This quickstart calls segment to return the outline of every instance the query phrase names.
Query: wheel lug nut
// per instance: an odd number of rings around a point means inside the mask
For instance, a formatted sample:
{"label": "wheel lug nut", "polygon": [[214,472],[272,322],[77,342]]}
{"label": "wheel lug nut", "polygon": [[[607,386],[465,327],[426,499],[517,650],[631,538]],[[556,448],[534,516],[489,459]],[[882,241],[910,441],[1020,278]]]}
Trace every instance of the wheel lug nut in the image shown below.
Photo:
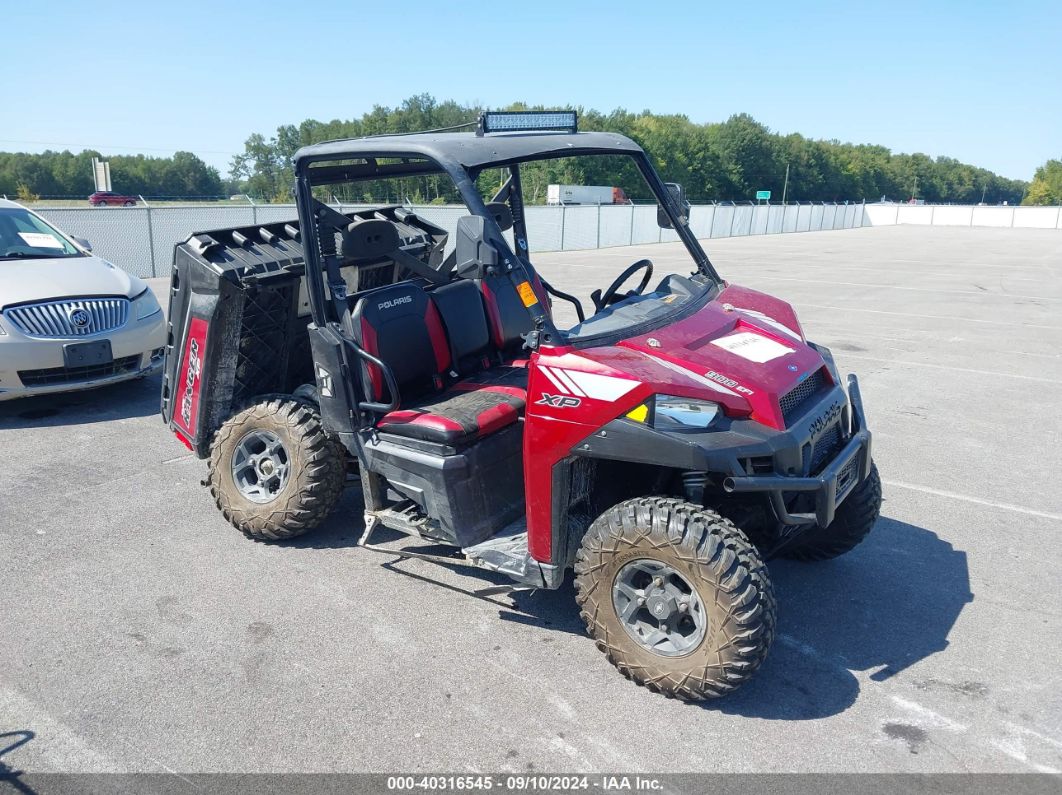
{"label": "wheel lug nut", "polygon": [[679,608],[680,612],[685,612],[688,608],[688,607],[687,603],[682,602],[684,603],[680,603]]}
{"label": "wheel lug nut", "polygon": [[662,578],[658,577],[654,579],[654,583],[657,587],[661,587],[663,585],[663,581]]}
{"label": "wheel lug nut", "polygon": [[639,597],[637,600],[638,605],[640,606],[644,606],[647,600],[643,597]]}

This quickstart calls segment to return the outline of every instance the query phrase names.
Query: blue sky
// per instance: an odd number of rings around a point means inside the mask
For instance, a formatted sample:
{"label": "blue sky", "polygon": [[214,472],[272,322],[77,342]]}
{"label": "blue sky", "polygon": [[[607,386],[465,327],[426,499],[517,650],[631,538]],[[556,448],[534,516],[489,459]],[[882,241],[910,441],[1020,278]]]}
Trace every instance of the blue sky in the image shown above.
{"label": "blue sky", "polygon": [[788,2],[666,3],[490,2],[232,2],[122,3],[53,1],[5,3],[3,51],[7,76],[0,113],[0,151],[97,148],[106,153],[172,154],[175,149],[194,151],[223,172],[250,132],[272,133],[280,124],[358,116],[376,104],[393,105],[416,93],[494,105],[515,101],[684,113],[696,122],[721,120],[744,111],[777,131],[885,145],[893,150],[951,156],[1023,180],[1048,158],[1062,158],[1062,1],[1042,2]]}

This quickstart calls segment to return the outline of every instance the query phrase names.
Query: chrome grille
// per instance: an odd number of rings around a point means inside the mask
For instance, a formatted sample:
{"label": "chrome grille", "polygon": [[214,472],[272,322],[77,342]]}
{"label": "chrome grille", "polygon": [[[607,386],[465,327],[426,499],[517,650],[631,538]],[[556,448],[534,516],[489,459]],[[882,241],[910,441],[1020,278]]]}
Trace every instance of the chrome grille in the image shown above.
{"label": "chrome grille", "polygon": [[791,420],[798,418],[809,408],[810,400],[818,394],[826,384],[824,370],[820,368],[780,398],[779,402],[785,424],[788,426]]}
{"label": "chrome grille", "polygon": [[[4,315],[19,331],[28,336],[39,338],[59,338],[84,337],[111,331],[121,327],[128,321],[130,302],[128,298],[93,298],[89,299],[72,299],[39,303],[15,307],[5,311]],[[81,319],[84,323],[75,323]]]}
{"label": "chrome grille", "polygon": [[64,367],[36,370],[18,371],[19,379],[25,387],[34,387],[65,383],[74,383],[94,380],[132,372],[138,369],[141,355],[137,354],[117,359],[103,364],[88,365],[68,368]]}

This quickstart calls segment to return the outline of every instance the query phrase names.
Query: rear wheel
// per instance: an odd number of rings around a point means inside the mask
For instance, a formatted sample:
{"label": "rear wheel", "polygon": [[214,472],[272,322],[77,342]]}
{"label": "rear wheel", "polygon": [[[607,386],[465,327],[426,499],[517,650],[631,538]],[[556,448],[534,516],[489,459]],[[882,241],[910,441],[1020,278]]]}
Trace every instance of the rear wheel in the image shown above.
{"label": "rear wheel", "polygon": [[213,442],[209,467],[209,485],[218,507],[226,518],[240,531],[257,540],[282,540],[300,535],[314,528],[328,516],[341,495],[345,479],[345,456],[340,445],[326,434],[316,410],[311,404],[287,396],[273,396],[261,400],[227,420],[218,431]]}
{"label": "rear wheel", "polygon": [[747,680],[762,663],[773,640],[776,608],[768,574],[754,546],[733,524],[714,511],[672,498],[648,497],[625,501],[602,514],[590,527],[577,554],[575,584],[582,617],[598,646],[625,676],[658,692],[692,701],[725,695]]}
{"label": "rear wheel", "polygon": [[881,483],[876,465],[872,464],[869,476],[861,482],[837,509],[833,522],[825,528],[817,526],[809,530],[792,546],[780,552],[783,557],[805,561],[819,561],[831,559],[849,552],[865,539],[878,519],[882,500]]}

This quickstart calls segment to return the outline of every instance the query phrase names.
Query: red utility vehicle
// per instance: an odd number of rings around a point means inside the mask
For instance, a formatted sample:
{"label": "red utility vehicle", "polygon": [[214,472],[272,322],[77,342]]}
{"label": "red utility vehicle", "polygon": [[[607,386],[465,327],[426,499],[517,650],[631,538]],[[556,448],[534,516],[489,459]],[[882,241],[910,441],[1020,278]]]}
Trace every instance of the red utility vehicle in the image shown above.
{"label": "red utility vehicle", "polygon": [[[777,555],[813,560],[841,555],[863,540],[878,516],[881,493],[856,379],[842,381],[828,350],[807,341],[792,308],[782,300],[723,281],[690,231],[682,189],[662,182],[641,148],[620,134],[576,132],[573,113],[484,115],[476,133],[423,133],[331,142],[302,148],[294,158],[299,220],[193,234],[175,250],[161,413],[182,442],[209,462],[209,486],[224,517],[253,540],[284,540],[308,531],[330,514],[346,482],[359,479],[364,502],[363,549],[499,571],[513,582],[479,592],[558,587],[573,568],[580,612],[597,644],[625,675],[657,691],[693,700],[727,694],[761,665],[775,633],[775,604],[765,560]],[[593,290],[590,316],[579,299],[542,279],[531,263],[521,178],[553,158],[607,158],[626,179],[636,172],[658,204],[658,224],[674,230],[689,256],[688,269],[653,280],[654,264],[645,258],[625,268],[604,291]],[[317,197],[365,193],[389,180],[449,182],[468,210],[452,235],[408,209],[388,205],[342,214]],[[373,542],[381,525],[431,544],[399,548]],[[502,188],[487,202],[478,186],[497,183]]]}

